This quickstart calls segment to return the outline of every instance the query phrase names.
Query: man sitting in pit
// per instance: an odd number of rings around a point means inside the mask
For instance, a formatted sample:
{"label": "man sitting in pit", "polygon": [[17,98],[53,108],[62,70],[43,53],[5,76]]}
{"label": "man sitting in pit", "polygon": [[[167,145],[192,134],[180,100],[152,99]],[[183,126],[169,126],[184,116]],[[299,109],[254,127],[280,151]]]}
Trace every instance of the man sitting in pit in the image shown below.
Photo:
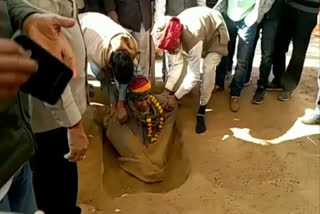
{"label": "man sitting in pit", "polygon": [[137,76],[129,83],[128,90],[128,122],[122,126],[116,118],[115,114],[110,113],[105,117],[104,124],[106,131],[106,135],[108,139],[113,145],[119,154],[120,167],[125,171],[143,181],[149,183],[161,181],[164,179],[165,169],[165,163],[167,159],[168,148],[173,141],[174,137],[176,114],[176,106],[173,108],[168,106],[165,97],[156,95],[151,95],[151,83],[145,76]]}
{"label": "man sitting in pit", "polygon": [[[92,72],[95,74],[97,79],[102,82],[102,87],[108,92],[109,100],[113,111],[116,111],[118,118],[122,123],[126,121],[127,117],[127,112],[125,106],[127,84],[132,78],[134,70],[134,61],[139,54],[137,43],[130,33],[129,33],[121,26],[108,17],[100,13],[88,12],[79,15],[80,22],[84,38],[87,48],[87,54],[91,67]],[[116,92],[116,84],[119,89],[119,95],[118,102],[115,94]]]}

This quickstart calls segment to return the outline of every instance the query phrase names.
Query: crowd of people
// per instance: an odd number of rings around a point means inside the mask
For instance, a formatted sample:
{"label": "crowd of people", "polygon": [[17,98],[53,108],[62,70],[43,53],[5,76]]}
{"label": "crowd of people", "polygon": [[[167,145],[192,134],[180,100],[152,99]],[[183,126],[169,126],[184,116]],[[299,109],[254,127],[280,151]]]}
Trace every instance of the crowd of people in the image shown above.
{"label": "crowd of people", "polygon": [[[234,54],[237,53],[233,78],[230,87],[230,109],[234,112],[240,111],[240,98],[243,87],[252,83],[251,76],[256,46],[261,36],[261,57],[257,87],[251,102],[262,105],[266,91],[281,90],[279,101],[288,101],[299,83],[302,73],[307,50],[312,32],[316,25],[319,8],[318,0],[168,0],[6,0],[0,0],[0,211],[34,214],[38,209],[48,214],[64,213],[78,214],[82,211],[77,205],[78,183],[77,161],[85,160],[89,142],[83,127],[82,116],[85,112],[89,103],[88,84],[88,70],[92,72],[109,98],[110,110],[104,121],[106,135],[119,154],[120,167],[144,182],[157,182],[162,180],[168,147],[175,124],[175,114],[178,109],[178,102],[200,82],[200,98],[195,130],[198,135],[207,131],[205,120],[206,107],[214,93],[225,90],[226,76],[232,72]],[[55,105],[51,105],[20,91],[21,86],[28,81],[30,77],[38,71],[38,62],[30,58],[25,50],[10,39],[16,30],[21,30],[29,37],[73,70],[74,76]],[[152,95],[150,78],[154,72],[155,54],[154,46],[158,52],[163,52],[162,56],[165,90],[162,95]],[[302,123],[311,124],[320,123],[320,89],[314,113],[302,118]],[[293,45],[290,63],[286,67],[286,57],[291,41]],[[272,70],[274,77],[272,81],[268,81]],[[320,70],[317,82],[320,88]],[[203,68],[200,63],[203,58]]]}

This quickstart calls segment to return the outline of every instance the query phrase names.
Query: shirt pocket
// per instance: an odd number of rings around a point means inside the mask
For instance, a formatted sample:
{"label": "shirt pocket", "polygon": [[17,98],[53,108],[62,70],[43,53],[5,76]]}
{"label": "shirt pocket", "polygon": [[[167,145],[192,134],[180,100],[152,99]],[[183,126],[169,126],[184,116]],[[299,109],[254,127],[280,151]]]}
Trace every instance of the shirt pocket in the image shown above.
{"label": "shirt pocket", "polygon": [[73,18],[73,13],[75,12],[73,7],[74,5],[72,1],[66,0],[62,0],[64,1],[57,1],[58,10],[58,14],[65,17],[72,18]]}

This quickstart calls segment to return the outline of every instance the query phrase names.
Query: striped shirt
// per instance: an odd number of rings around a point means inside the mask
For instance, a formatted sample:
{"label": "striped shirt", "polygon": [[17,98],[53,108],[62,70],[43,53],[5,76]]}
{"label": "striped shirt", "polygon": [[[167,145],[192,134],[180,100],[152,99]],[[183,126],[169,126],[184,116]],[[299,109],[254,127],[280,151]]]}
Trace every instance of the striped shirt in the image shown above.
{"label": "striped shirt", "polygon": [[320,3],[319,0],[286,0],[287,4],[293,7],[298,9],[309,13],[313,13],[318,14],[319,10]]}

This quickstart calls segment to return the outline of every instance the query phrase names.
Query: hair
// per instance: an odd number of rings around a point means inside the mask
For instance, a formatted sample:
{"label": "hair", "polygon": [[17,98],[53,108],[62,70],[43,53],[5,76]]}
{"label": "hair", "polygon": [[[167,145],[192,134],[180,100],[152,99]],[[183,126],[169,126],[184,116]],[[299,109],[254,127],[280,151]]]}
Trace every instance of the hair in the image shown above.
{"label": "hair", "polygon": [[116,80],[121,84],[127,84],[132,80],[134,68],[133,61],[130,56],[128,51],[124,49],[120,49],[112,53],[110,62],[111,68],[111,69]]}

